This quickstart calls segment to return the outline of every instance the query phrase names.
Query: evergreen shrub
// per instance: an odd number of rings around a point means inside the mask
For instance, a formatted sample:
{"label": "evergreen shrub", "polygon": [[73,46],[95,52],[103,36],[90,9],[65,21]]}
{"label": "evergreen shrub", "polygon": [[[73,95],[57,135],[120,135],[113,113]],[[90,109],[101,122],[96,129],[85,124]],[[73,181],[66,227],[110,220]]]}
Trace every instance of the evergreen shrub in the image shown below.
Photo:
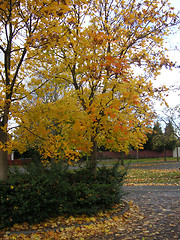
{"label": "evergreen shrub", "polygon": [[69,170],[62,167],[61,164],[52,164],[50,168],[45,167],[41,164],[32,165],[22,169],[14,169],[10,174],[7,182],[0,181],[0,228],[11,226],[15,223],[24,223],[22,222],[34,223],[39,222],[51,217],[55,217],[59,215],[79,215],[83,214],[90,215],[95,214],[100,211],[112,208],[114,204],[119,203],[123,195],[123,192],[121,188],[126,171],[118,171],[117,166],[110,168],[102,168],[98,169],[96,178],[93,176],[88,168],[75,170]]}

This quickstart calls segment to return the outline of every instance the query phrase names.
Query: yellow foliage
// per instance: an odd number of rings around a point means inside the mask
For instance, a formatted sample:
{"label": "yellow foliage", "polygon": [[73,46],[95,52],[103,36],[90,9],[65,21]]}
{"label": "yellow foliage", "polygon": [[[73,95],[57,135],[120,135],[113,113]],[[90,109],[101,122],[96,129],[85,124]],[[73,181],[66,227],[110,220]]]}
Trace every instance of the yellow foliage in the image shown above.
{"label": "yellow foliage", "polygon": [[[138,149],[146,141],[147,126],[151,124],[153,113],[151,103],[151,98],[160,98],[163,102],[163,89],[156,90],[146,76],[150,76],[155,79],[163,66],[171,68],[172,64],[165,56],[163,45],[164,37],[168,32],[168,25],[173,26],[176,22],[177,17],[170,6],[160,1],[142,1],[141,5],[138,1],[114,1],[114,5],[106,1],[93,1],[91,5],[86,1],[34,1],[30,0],[13,3],[9,1],[0,3],[0,15],[2,20],[0,26],[0,35],[7,36],[0,39],[0,45],[3,55],[10,39],[11,47],[5,67],[2,72],[0,84],[0,109],[2,116],[1,126],[6,132],[8,128],[8,120],[11,114],[20,127],[14,131],[15,140],[11,141],[6,145],[0,141],[0,149],[9,150],[17,148],[22,152],[28,147],[37,148],[44,158],[64,159],[69,162],[78,160],[83,154],[90,154],[93,145],[96,140],[99,147],[103,145],[112,150],[128,152],[129,144]],[[136,68],[141,68],[145,74],[137,75]],[[11,33],[7,31],[6,26],[12,26]],[[12,28],[15,34],[11,40]],[[3,61],[0,68],[4,67]]]}

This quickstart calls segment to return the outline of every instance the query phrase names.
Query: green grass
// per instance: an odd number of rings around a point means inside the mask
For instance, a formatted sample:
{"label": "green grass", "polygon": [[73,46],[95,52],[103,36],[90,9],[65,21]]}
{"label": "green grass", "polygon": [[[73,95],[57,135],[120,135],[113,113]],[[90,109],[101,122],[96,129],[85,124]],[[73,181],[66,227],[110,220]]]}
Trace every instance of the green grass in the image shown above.
{"label": "green grass", "polygon": [[128,172],[127,177],[126,175],[125,183],[130,185],[137,184],[175,184],[180,184],[180,171],[178,170],[153,170],[135,169],[130,169]]}
{"label": "green grass", "polygon": [[[164,158],[147,158],[143,159],[124,159],[124,164],[129,164],[127,163],[134,164],[154,164],[158,163],[165,162]],[[104,165],[108,165],[115,164],[117,161],[117,159],[108,159],[104,160],[98,160],[98,164]],[[167,157],[166,161],[169,162],[169,161],[174,162],[178,161],[176,159],[176,158],[171,157]]]}
{"label": "green grass", "polygon": [[[159,170],[139,169],[129,169],[128,172],[127,176],[125,180],[125,184],[131,185],[138,184],[170,184],[175,185],[180,184],[180,171],[178,170]],[[160,164],[164,162],[164,158],[148,158],[144,159],[133,159],[126,159],[124,160],[124,164],[128,164],[129,163],[137,166],[147,164],[147,165],[156,164]],[[108,160],[100,160],[99,159],[98,164],[105,165],[110,165],[114,164],[118,161],[116,160],[106,159]],[[166,161],[169,162],[175,163],[177,162],[176,158],[170,157],[168,157]]]}

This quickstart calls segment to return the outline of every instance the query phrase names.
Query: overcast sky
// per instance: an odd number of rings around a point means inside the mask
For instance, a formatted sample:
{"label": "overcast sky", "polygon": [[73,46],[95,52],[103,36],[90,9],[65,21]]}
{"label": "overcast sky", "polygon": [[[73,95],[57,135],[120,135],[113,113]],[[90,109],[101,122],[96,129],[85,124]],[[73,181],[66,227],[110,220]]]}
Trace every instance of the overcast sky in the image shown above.
{"label": "overcast sky", "polygon": [[[176,33],[171,34],[166,40],[166,46],[169,50],[168,49],[167,54],[173,62],[177,62],[177,66],[178,64],[180,67],[180,29],[176,28],[176,32],[174,28],[174,32]],[[168,70],[164,68],[163,70],[162,68],[161,75],[157,78],[159,79],[155,82],[155,86],[159,86],[163,85],[170,86],[176,86],[180,88],[180,68],[173,69],[172,71]],[[171,91],[170,90],[169,95],[166,99],[170,107],[173,107],[180,103],[180,90],[175,90],[177,91]],[[169,1],[173,7],[174,7],[176,12],[180,11],[180,0],[169,0]],[[157,107],[155,108],[162,109],[162,106],[161,108],[157,102]],[[2,57],[1,54],[0,57]]]}
{"label": "overcast sky", "polygon": [[[178,64],[180,67],[180,29],[177,28],[172,30],[176,33],[171,34],[166,40],[166,46],[168,49],[167,54],[173,62],[177,62],[177,66]],[[161,74],[158,78],[157,82],[155,83],[160,86],[162,85],[171,86],[173,86],[172,85],[180,88],[180,68],[176,68],[171,71],[166,69],[162,69]],[[171,91],[170,90],[169,95],[166,99],[170,107],[174,107],[178,104],[180,104],[180,90],[175,90],[177,91]],[[174,7],[176,12],[180,11],[180,0],[168,0],[170,1],[172,6]]]}

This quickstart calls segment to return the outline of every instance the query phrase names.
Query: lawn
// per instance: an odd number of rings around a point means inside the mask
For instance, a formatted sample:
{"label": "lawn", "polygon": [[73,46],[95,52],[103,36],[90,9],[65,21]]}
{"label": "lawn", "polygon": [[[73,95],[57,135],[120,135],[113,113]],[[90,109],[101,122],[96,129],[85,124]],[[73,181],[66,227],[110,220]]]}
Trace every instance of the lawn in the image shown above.
{"label": "lawn", "polygon": [[[153,165],[165,163],[163,158],[148,158],[144,159],[125,159],[124,162],[125,165],[129,164],[130,168],[129,167],[128,173],[125,180],[125,184],[127,185],[148,184],[171,184],[176,185],[180,184],[180,173],[179,169],[175,170],[158,170],[140,169],[135,169],[131,168],[131,166],[141,167],[144,165]],[[100,160],[99,159],[98,164],[105,165],[111,165],[115,164],[118,160],[112,160],[108,159],[106,160]],[[176,163],[176,158],[170,157],[167,158],[167,163],[169,162]]]}
{"label": "lawn", "polygon": [[180,171],[178,170],[158,170],[140,169],[130,169],[126,177],[125,182],[126,185],[146,184],[171,184],[176,185],[180,184]]}
{"label": "lawn", "polygon": [[[124,159],[124,163],[125,165],[130,163],[131,164],[152,164],[165,162],[164,158],[145,158],[143,159]],[[108,159],[104,160],[98,160],[98,164],[104,165],[108,165],[115,164],[117,161],[117,159]],[[171,157],[167,157],[166,161],[169,162],[176,162],[176,158]]]}

